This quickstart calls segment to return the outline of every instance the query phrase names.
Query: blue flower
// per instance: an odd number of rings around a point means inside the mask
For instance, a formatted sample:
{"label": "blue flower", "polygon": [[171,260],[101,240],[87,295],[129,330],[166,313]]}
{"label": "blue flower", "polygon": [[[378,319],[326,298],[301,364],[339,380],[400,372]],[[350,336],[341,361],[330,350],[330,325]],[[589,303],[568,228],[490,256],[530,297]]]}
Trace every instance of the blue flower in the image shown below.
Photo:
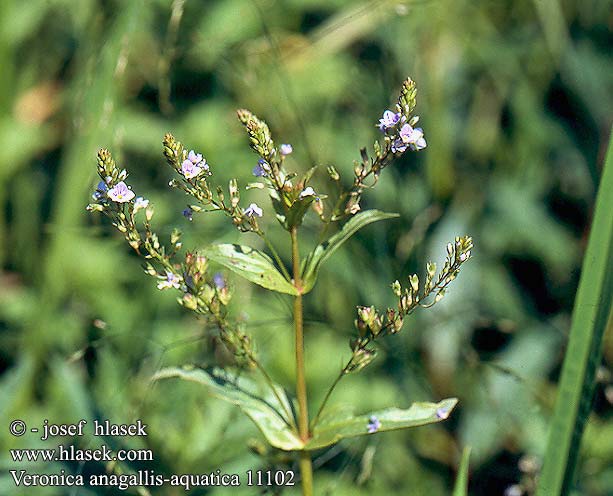
{"label": "blue flower", "polygon": [[442,419],[447,419],[449,417],[451,410],[443,408],[439,408],[436,410],[436,414],[437,418]]}
{"label": "blue flower", "polygon": [[215,273],[213,277],[213,281],[217,289],[224,289],[226,285],[225,279],[221,273],[217,272],[218,273]]}
{"label": "blue flower", "polygon": [[253,203],[252,203],[245,209],[244,209],[243,213],[249,217],[262,217],[263,213],[263,211],[257,204]]}
{"label": "blue flower", "polygon": [[293,148],[291,144],[282,144],[280,147],[279,152],[280,150],[281,155],[288,155],[292,153],[293,152]]}
{"label": "blue flower", "polygon": [[400,153],[405,152],[409,145],[405,143],[400,139],[397,139],[392,142],[391,149],[392,153]]}
{"label": "blue flower", "polygon": [[267,174],[263,167],[258,163],[252,170],[252,174],[256,177],[266,177]]}
{"label": "blue flower", "polygon": [[128,188],[128,186],[122,181],[121,181],[107,192],[107,196],[112,200],[119,203],[124,203],[128,202],[134,198],[135,196],[134,192]]}
{"label": "blue flower", "polygon": [[377,417],[373,415],[369,419],[367,426],[368,433],[373,433],[377,432],[380,428],[381,427],[381,423]]}
{"label": "blue flower", "polygon": [[385,110],[382,117],[379,121],[379,129],[383,132],[393,127],[400,121],[401,117],[401,113],[395,113],[390,110]]}
{"label": "blue flower", "polygon": [[107,190],[108,192],[108,187],[104,181],[100,181],[97,186],[96,191],[93,193],[92,198],[97,201],[103,199],[106,195]]}
{"label": "blue flower", "polygon": [[192,221],[193,219],[193,210],[188,206],[187,208],[182,211],[182,214],[187,220]]}

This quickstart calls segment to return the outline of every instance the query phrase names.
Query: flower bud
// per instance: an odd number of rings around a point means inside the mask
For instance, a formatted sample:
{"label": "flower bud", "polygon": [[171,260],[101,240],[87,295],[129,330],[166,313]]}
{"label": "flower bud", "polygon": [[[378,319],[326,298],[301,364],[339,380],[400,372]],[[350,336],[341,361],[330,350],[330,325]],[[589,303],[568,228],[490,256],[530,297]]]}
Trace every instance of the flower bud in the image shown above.
{"label": "flower bud", "polygon": [[396,296],[400,298],[402,289],[400,284],[398,280],[397,280],[392,283],[392,290],[395,295]]}
{"label": "flower bud", "polygon": [[340,179],[340,175],[337,170],[334,166],[328,166],[327,169],[327,171],[331,179],[335,181],[339,181]]}
{"label": "flower bud", "polygon": [[190,310],[196,310],[198,307],[197,297],[196,299],[192,294],[186,293],[185,293],[180,301],[181,305]]}
{"label": "flower bud", "polygon": [[414,293],[417,293],[419,288],[419,279],[417,275],[418,274],[414,274],[409,277],[409,281],[412,289]]}

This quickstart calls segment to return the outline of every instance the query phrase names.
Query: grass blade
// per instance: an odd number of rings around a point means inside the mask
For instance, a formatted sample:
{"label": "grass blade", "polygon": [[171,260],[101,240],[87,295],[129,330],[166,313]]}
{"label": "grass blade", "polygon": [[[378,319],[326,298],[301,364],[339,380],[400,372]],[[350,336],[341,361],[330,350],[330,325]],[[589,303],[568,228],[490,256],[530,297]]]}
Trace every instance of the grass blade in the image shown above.
{"label": "grass blade", "polygon": [[469,465],[470,453],[471,449],[470,446],[466,446],[463,451],[460,465],[452,496],[468,496]]}
{"label": "grass blade", "polygon": [[569,342],[563,366],[557,399],[551,424],[543,468],[537,491],[537,496],[566,495],[571,488],[582,434],[590,412],[595,380],[595,373],[601,359],[603,340],[607,324],[611,322],[611,310],[613,297],[613,194],[613,143],[611,137],[598,194],[594,216],[574,307]]}

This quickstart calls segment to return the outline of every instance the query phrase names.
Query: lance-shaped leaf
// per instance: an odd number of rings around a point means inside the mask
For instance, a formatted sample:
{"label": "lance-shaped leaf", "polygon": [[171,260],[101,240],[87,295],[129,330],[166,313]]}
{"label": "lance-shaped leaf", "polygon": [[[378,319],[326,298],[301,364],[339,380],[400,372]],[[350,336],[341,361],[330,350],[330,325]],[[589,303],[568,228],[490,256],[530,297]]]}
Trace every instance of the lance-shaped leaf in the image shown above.
{"label": "lance-shaped leaf", "polygon": [[399,215],[395,213],[387,213],[376,210],[368,210],[359,213],[354,216],[344,225],[340,231],[327,240],[318,245],[305,259],[303,263],[302,270],[303,293],[309,292],[313,287],[317,279],[319,270],[324,261],[328,259],[339,247],[361,228],[369,224],[382,220],[398,217]]}
{"label": "lance-shaped leaf", "polygon": [[305,446],[306,451],[322,448],[336,443],[345,438],[375,434],[373,433],[409,428],[439,422],[446,419],[457,403],[457,399],[452,398],[443,400],[438,403],[421,402],[415,403],[408,409],[391,408],[367,414],[355,416],[348,412],[337,411],[322,418],[313,429],[313,434]]}
{"label": "lance-shaped leaf", "polygon": [[292,295],[297,295],[298,293],[295,287],[278,271],[270,257],[263,252],[248,246],[233,244],[216,244],[208,247],[203,251],[206,257],[221,264],[244,278],[265,288],[275,291]]}
{"label": "lance-shaped leaf", "polygon": [[167,378],[177,378],[198,383],[206,387],[210,394],[220,399],[236,405],[253,421],[271,445],[283,450],[293,450],[302,449],[303,443],[292,428],[292,423],[285,412],[291,412],[290,404],[284,390],[279,386],[275,386],[276,395],[269,390],[265,396],[259,396],[259,389],[258,384],[246,377],[234,378],[221,369],[216,368],[209,371],[201,369],[185,367],[181,368],[173,367],[160,370],[152,379],[157,380]]}

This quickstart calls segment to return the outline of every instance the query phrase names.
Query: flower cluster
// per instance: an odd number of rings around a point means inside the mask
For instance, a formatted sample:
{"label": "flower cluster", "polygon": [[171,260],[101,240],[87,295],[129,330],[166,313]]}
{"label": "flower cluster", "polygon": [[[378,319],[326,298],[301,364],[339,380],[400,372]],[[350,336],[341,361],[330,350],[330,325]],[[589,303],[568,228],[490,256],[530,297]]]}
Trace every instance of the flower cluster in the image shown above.
{"label": "flower cluster", "polygon": [[[285,229],[289,230],[300,225],[306,212],[313,202],[320,201],[322,196],[315,193],[313,187],[307,185],[315,169],[310,170],[300,181],[293,181],[297,174],[285,171],[284,163],[287,156],[293,153],[293,148],[291,144],[283,144],[276,148],[267,124],[248,110],[240,109],[237,113],[239,120],[244,125],[250,140],[251,147],[259,156],[258,162],[252,170],[252,174],[263,182],[250,183],[249,188],[267,188],[277,217]],[[251,217],[261,216],[261,209],[253,203],[243,212]]]}
{"label": "flower cluster", "polygon": [[397,308],[388,308],[384,313],[380,313],[372,306],[368,307],[362,306],[357,307],[357,317],[355,324],[358,331],[358,336],[350,341],[350,346],[353,353],[342,373],[349,373],[359,371],[371,362],[376,357],[376,350],[369,347],[372,342],[383,336],[397,333],[402,329],[405,317],[418,307],[427,308],[432,306],[443,298],[448,285],[455,279],[464,263],[470,259],[473,246],[472,238],[468,236],[456,238],[454,242],[447,245],[447,254],[444,265],[440,273],[436,276],[437,266],[432,261],[427,264],[424,284],[421,288],[417,273],[408,277],[409,286],[403,288],[399,281],[395,281],[391,286],[394,294],[398,299]]}
{"label": "flower cluster", "polygon": [[197,154],[192,149],[188,154],[187,158],[182,162],[181,169],[181,173],[185,179],[192,179],[204,172],[209,174],[207,175],[211,175],[208,164],[201,154]]}
{"label": "flower cluster", "polygon": [[213,174],[210,167],[203,155],[192,150],[188,150],[168,132],[163,139],[164,154],[168,163],[179,175],[179,179],[172,179],[168,185],[182,190],[188,195],[194,198],[197,203],[186,206],[188,207],[181,212],[187,220],[192,221],[194,213],[205,212],[223,212],[230,218],[235,226],[242,232],[250,232],[261,233],[256,217],[262,217],[263,211],[254,204],[244,209],[239,206],[240,196],[236,179],[231,180],[228,187],[229,202],[222,187],[218,186],[214,188],[210,183],[210,178]]}
{"label": "flower cluster", "polygon": [[[416,87],[412,79],[407,78],[403,83],[395,110],[385,110],[377,126],[383,134],[383,140],[374,142],[374,153],[372,158],[364,147],[360,151],[361,160],[354,162],[354,181],[350,189],[342,191],[332,211],[325,221],[328,223],[335,222],[356,214],[361,210],[360,201],[364,190],[375,186],[382,170],[396,157],[408,150],[417,151],[423,150],[427,145],[423,130],[419,127],[415,127],[420,118],[412,113],[416,105]],[[328,169],[329,177],[340,186],[340,175],[334,167]]]}
{"label": "flower cluster", "polygon": [[[170,236],[170,248],[161,244],[158,235],[152,231],[150,223],[154,214],[149,200],[136,195],[126,183],[127,171],[119,169],[108,150],[103,149],[98,152],[98,173],[101,179],[92,196],[93,202],[87,208],[91,211],[100,211],[111,219],[112,223],[124,236],[133,249],[146,260],[145,272],[157,279],[157,288],[161,290],[174,289],[178,290],[182,296],[178,300],[181,305],[211,320],[219,332],[219,336],[233,354],[238,365],[252,366],[255,360],[251,341],[236,325],[229,322],[226,317],[226,308],[231,298],[231,291],[221,273],[210,276],[207,271],[208,263],[205,257],[196,253],[187,253],[181,264],[174,261],[182,245],[180,232],[175,229]],[[208,170],[206,162],[200,154],[190,151],[180,166],[186,180],[190,181]],[[145,213],[142,228],[137,228],[136,215],[142,209]]]}

